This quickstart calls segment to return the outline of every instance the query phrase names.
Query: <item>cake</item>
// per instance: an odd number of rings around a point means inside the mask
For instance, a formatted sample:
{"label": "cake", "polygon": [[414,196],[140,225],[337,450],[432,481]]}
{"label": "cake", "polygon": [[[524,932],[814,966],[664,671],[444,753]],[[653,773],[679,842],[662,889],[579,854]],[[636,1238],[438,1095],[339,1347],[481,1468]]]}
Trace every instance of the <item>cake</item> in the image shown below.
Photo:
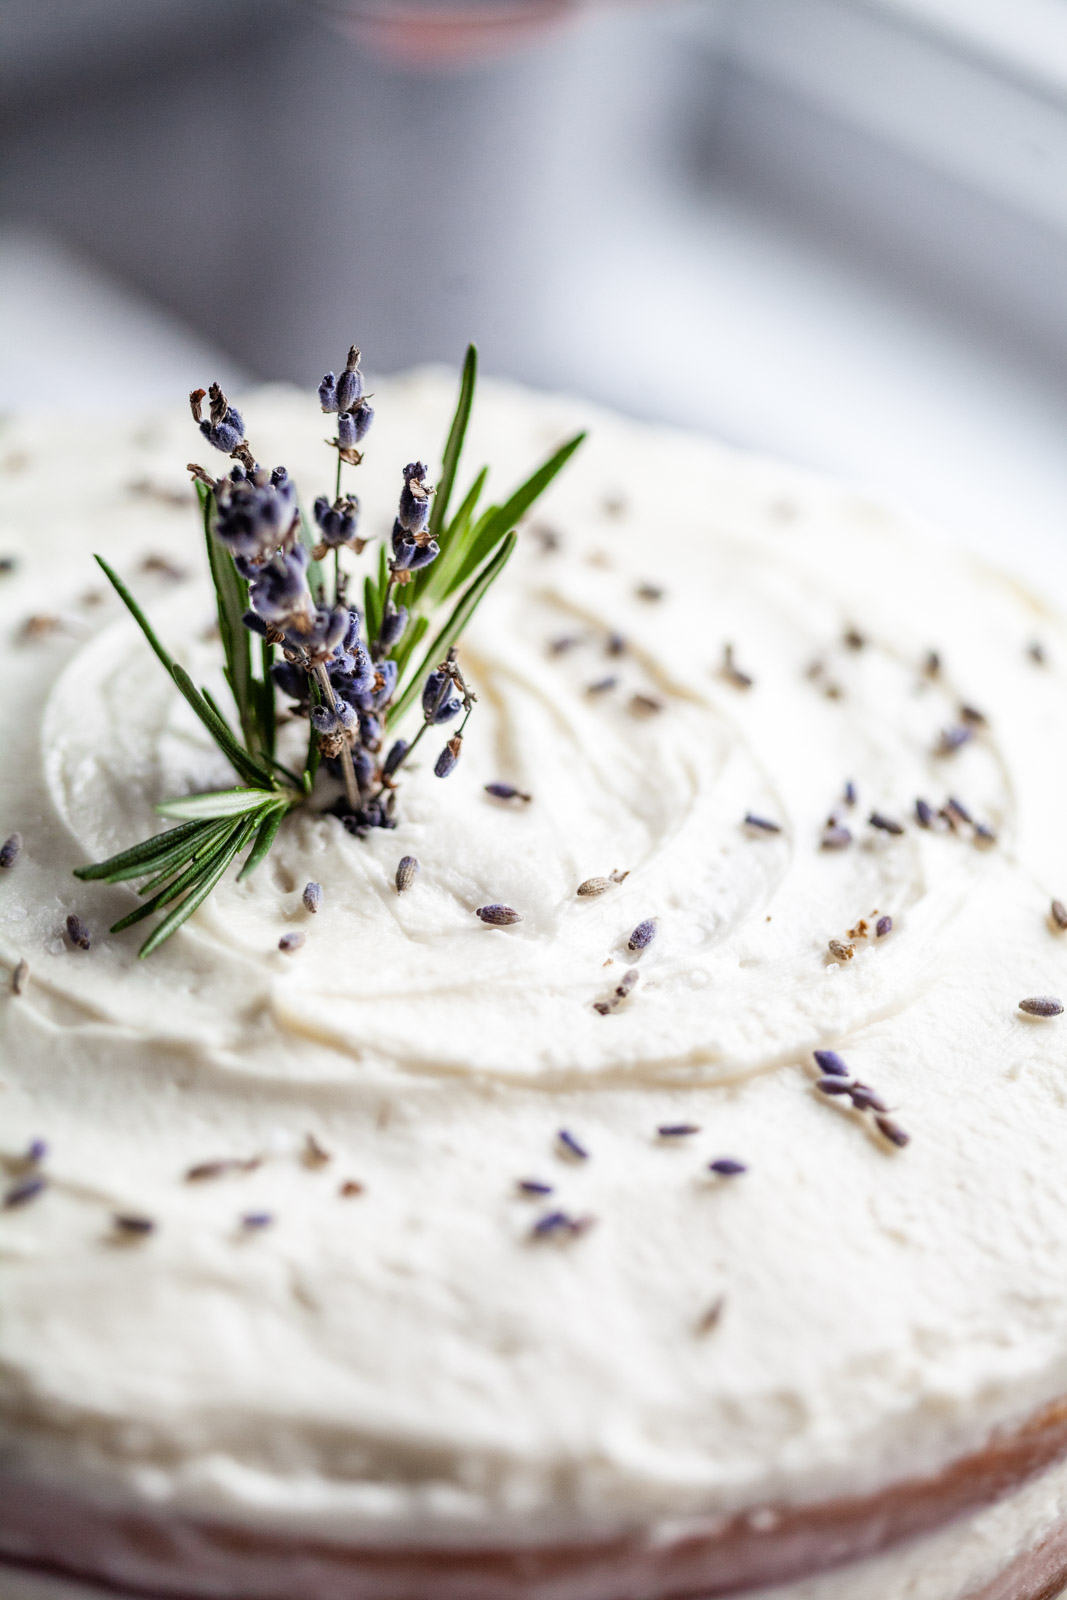
{"label": "cake", "polygon": [[[224,698],[201,529],[184,466],[193,449],[187,412],[56,425],[53,416],[9,419],[3,441],[6,570],[0,836],[20,835],[0,876],[0,955],[8,970],[0,1096],[0,1592],[258,1600],[493,1600],[1038,1600],[1067,1580],[1067,1064],[1062,763],[1067,633],[1042,601],[853,489],[701,439],[495,382],[479,395],[466,459],[509,484],[580,425],[590,437],[520,532],[516,556],[464,634],[460,660],[478,699],[460,764],[443,783],[428,759],[411,763],[399,826],[355,836],[326,811],[295,811],[253,877],[229,876],[169,943],[139,962],[137,930],[109,935],[136,895],[72,875],[158,830],[157,801],[234,781],[91,561],[97,551],[130,581],[166,647]],[[378,421],[358,475],[367,535],[388,537],[401,462],[437,459],[455,390],[451,374],[430,370],[375,384]],[[325,479],[322,418],[309,396],[274,387],[246,397],[259,448],[310,492]],[[489,905],[517,912],[507,925],[475,915]]]}

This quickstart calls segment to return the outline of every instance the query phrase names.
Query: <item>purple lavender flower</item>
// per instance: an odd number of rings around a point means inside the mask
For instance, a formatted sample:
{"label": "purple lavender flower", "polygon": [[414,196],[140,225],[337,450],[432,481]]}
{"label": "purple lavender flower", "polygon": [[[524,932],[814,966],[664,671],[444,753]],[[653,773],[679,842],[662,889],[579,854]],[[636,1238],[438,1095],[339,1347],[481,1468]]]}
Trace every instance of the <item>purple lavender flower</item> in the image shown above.
{"label": "purple lavender flower", "polygon": [[409,748],[409,742],[404,739],[397,739],[390,748],[383,766],[383,774],[390,777],[398,768],[406,755]]}
{"label": "purple lavender flower", "polygon": [[212,383],[208,392],[209,406],[209,420],[202,417],[203,390],[194,390],[189,396],[193,417],[205,439],[224,454],[231,455],[244,442],[245,428],[243,418],[229,403],[218,383]]}
{"label": "purple lavender flower", "polygon": [[447,778],[456,767],[461,751],[461,738],[457,736],[449,741],[439,755],[434,768],[435,775],[439,778]]}
{"label": "purple lavender flower", "polygon": [[423,712],[427,721],[435,725],[443,724],[453,719],[462,710],[462,703],[452,690],[450,676],[436,669],[428,675],[422,697]]}
{"label": "purple lavender flower", "polygon": [[265,469],[259,468],[250,476],[237,466],[228,478],[221,479],[216,487],[217,512],[214,529],[215,535],[233,556],[256,567],[270,559],[291,534],[297,515],[296,490],[283,466],[268,474]]}
{"label": "purple lavender flower", "polygon": [[360,504],[356,497],[349,495],[336,500],[332,505],[325,496],[319,496],[314,503],[313,511],[315,521],[320,530],[323,544],[330,549],[353,544],[356,540],[359,526]]}
{"label": "purple lavender flower", "polygon": [[406,465],[403,471],[404,483],[399,502],[398,523],[405,532],[414,535],[425,531],[429,518],[431,488],[425,483],[427,468],[422,462],[414,462]]}
{"label": "purple lavender flower", "polygon": [[320,384],[318,393],[322,410],[327,413],[347,411],[361,399],[363,392],[363,379],[359,369],[360,351],[354,344],[349,350],[345,369],[338,379],[331,370],[326,374]]}
{"label": "purple lavender flower", "polygon": [[250,599],[253,610],[267,624],[285,630],[295,617],[308,615],[314,610],[306,577],[308,554],[304,546],[297,544],[290,551],[275,555],[269,562],[264,564],[251,584]]}
{"label": "purple lavender flower", "polygon": [[351,731],[357,726],[358,718],[354,709],[345,700],[338,700],[334,709],[323,703],[312,707],[310,713],[310,719],[316,731],[327,736]]}
{"label": "purple lavender flower", "polygon": [[343,449],[352,449],[362,442],[374,420],[374,410],[367,401],[362,401],[351,410],[342,411],[337,417],[338,443]]}
{"label": "purple lavender flower", "polygon": [[407,626],[409,613],[406,607],[395,608],[391,601],[383,616],[379,632],[378,645],[383,652],[387,652],[399,642]]}

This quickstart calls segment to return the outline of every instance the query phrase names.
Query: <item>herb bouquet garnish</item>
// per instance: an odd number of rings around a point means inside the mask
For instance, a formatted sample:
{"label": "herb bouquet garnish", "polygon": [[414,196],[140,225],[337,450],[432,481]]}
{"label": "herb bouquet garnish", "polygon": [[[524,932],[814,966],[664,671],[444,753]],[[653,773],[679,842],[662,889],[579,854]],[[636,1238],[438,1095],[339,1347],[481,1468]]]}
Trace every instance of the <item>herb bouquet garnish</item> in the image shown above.
{"label": "herb bouquet garnish", "polygon": [[[287,812],[311,798],[321,767],[342,781],[343,795],[331,808],[354,835],[396,826],[397,776],[428,729],[463,718],[436,760],[435,773],[443,779],[455,768],[474,698],[456,661],[456,645],[467,622],[512,555],[518,523],[575,451],[585,435],[571,438],[502,504],[477,510],[489,469],[483,468],[450,518],[449,511],[475,388],[477,352],[470,346],[436,490],[421,461],[406,465],[389,549],[380,545],[375,570],[364,577],[361,610],[348,596],[353,577],[341,553],[363,554],[359,500],[341,489],[343,469],[361,464],[360,446],[374,419],[354,346],[339,377],[329,372],[318,389],[322,410],[337,417],[334,495],[314,501],[315,537],[305,529],[293,483],[284,467],[268,470],[254,459],[242,418],[216,384],[208,391],[209,414],[203,417],[204,390],[189,396],[203,438],[237,464],[217,480],[201,466],[190,463],[201,509],[228,685],[236,712],[236,728],[207,689],[197,687],[161,644],[132,595],[104,559],[95,557],[173,681],[235,771],[238,786],[163,802],[155,810],[179,825],[98,864],[77,869],[76,877],[116,883],[140,879],[141,905],[114,925],[115,933],[159,911],[164,913],[139,952],[149,956],[204,901],[236,858],[248,850],[239,876],[248,876],[267,855]],[[302,771],[285,765],[276,756],[276,694],[310,724]],[[420,695],[423,722],[410,741],[386,735]]]}

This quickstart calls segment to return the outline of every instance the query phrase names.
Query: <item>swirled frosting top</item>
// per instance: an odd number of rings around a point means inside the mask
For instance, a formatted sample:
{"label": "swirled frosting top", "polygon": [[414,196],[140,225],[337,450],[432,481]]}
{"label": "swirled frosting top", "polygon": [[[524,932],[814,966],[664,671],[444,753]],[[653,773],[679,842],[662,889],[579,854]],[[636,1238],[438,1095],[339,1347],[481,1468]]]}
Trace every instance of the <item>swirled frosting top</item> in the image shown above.
{"label": "swirled frosting top", "polygon": [[[18,828],[24,849],[0,880],[0,954],[30,969],[22,994],[4,1000],[0,1141],[11,1166],[31,1138],[47,1140],[47,1190],[0,1215],[0,1434],[11,1469],[216,1515],[392,1538],[515,1538],[691,1517],[867,1489],[940,1466],[1067,1389],[1067,1019],[1026,1016],[1019,999],[1067,992],[1067,945],[1047,909],[1067,888],[1062,786],[1067,634],[1038,601],[845,488],[693,438],[500,385],[486,385],[468,449],[505,488],[581,420],[592,433],[468,631],[462,658],[480,698],[454,775],[433,777],[434,744],[403,783],[400,827],[357,840],[326,814],[294,815],[256,876],[226,883],[172,942],[140,964],[137,935],[105,932],[134,902],[128,889],[78,884],[71,870],[143,838],[161,797],[230,781],[133,626],[100,591],[90,553],[98,549],[133,578],[162,637],[200,680],[218,676],[197,520],[180,471],[191,450],[187,414],[120,429],[86,424],[56,443],[47,419],[9,425],[2,487],[16,571],[5,578],[0,835]],[[434,457],[453,395],[450,377],[424,373],[377,385],[378,422],[358,479],[367,532],[386,533],[404,460]],[[259,455],[288,464],[310,499],[329,473],[313,402],[267,389],[244,405]],[[836,1049],[911,1138],[896,1145],[850,1099],[816,1090],[813,1050]],[[115,1241],[113,1213],[151,1217],[152,1235]],[[522,912],[514,927],[487,927],[473,913],[496,901]],[[421,863],[414,887],[398,896],[393,877],[403,854]],[[94,932],[88,952],[63,937],[70,910]],[[535,1231],[551,1210],[595,1225]],[[488,782],[510,782],[530,800],[494,801]],[[300,899],[308,879],[325,890],[314,917]],[[634,952],[628,936],[652,918],[656,937]],[[603,894],[577,896],[583,880],[614,875]],[[708,1168],[723,1157],[748,1169],[732,1179]],[[190,1168],[244,1162],[192,1183]]]}

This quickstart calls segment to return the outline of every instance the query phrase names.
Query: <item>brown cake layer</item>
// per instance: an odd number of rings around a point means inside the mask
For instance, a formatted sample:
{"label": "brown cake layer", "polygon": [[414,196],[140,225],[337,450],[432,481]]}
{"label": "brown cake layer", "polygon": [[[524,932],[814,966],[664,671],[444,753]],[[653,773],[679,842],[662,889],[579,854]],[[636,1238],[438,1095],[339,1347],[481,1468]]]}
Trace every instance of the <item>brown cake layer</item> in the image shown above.
{"label": "brown cake layer", "polygon": [[[0,1559],[81,1579],[120,1593],[125,1588],[168,1600],[712,1600],[815,1574],[883,1551],[1002,1497],[1067,1453],[1067,1402],[1065,1398],[933,1477],[905,1481],[876,1495],[798,1506],[764,1507],[736,1516],[710,1532],[668,1542],[651,1542],[637,1534],[594,1542],[529,1548],[423,1549],[353,1547],[146,1511],[105,1509],[24,1481],[0,1478]],[[1057,1594],[1067,1574],[1067,1531],[1065,1527],[968,1600],[1042,1600]]]}

